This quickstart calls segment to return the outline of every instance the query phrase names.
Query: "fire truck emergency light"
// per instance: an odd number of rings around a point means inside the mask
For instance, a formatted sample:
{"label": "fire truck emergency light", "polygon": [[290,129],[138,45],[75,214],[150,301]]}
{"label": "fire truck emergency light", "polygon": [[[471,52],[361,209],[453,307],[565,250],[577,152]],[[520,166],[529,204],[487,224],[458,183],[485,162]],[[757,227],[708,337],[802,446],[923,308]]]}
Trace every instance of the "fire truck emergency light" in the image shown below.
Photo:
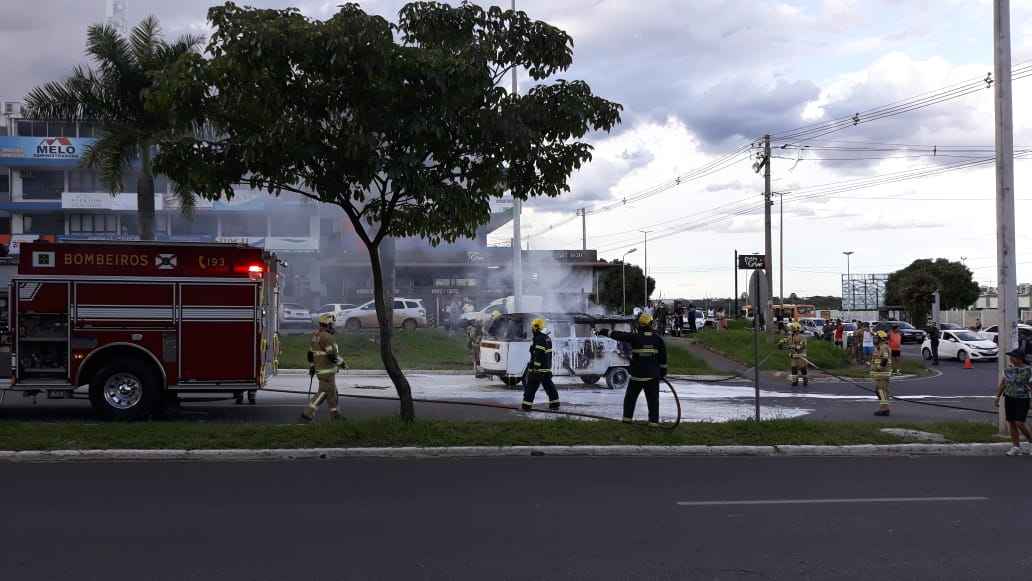
{"label": "fire truck emergency light", "polygon": [[247,267],[247,271],[251,280],[259,280],[263,277],[264,268],[261,264],[252,264]]}

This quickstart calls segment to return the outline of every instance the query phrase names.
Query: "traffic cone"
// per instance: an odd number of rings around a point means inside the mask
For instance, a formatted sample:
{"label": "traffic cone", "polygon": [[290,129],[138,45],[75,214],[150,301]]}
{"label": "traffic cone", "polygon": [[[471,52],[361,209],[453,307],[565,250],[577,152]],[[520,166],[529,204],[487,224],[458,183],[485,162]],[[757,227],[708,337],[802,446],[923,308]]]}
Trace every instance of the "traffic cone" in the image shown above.
{"label": "traffic cone", "polygon": [[964,361],[963,368],[966,369],[973,369],[972,359],[970,357],[966,357]]}

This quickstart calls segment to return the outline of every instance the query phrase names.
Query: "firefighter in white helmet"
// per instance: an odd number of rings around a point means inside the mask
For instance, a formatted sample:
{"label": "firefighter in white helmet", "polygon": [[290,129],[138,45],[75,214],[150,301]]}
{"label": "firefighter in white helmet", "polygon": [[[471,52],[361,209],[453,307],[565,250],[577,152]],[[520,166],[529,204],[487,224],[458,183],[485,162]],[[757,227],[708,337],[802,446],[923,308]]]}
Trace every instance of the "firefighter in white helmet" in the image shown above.
{"label": "firefighter in white helmet", "polygon": [[801,374],[802,380],[804,386],[808,385],[807,370],[807,341],[801,332],[801,326],[798,322],[794,322],[789,325],[791,334],[786,343],[790,358],[791,384],[793,387],[798,385]]}
{"label": "firefighter in white helmet", "polygon": [[338,409],[338,399],[335,381],[335,375],[338,368],[345,368],[346,364],[341,360],[333,337],[335,318],[333,314],[327,313],[319,316],[319,327],[312,335],[308,357],[310,365],[309,372],[310,377],[317,378],[319,386],[316,394],[302,413],[301,417],[302,421],[311,421],[321,403],[326,401],[332,420],[340,417]]}

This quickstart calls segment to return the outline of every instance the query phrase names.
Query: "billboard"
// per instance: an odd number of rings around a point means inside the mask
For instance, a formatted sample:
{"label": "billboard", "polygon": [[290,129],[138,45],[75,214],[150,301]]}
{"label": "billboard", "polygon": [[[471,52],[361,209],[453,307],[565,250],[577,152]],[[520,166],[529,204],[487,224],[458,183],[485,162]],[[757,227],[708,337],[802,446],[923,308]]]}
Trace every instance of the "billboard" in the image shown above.
{"label": "billboard", "polygon": [[[67,210],[99,210],[122,211],[137,211],[137,193],[121,193],[114,195],[107,193],[90,193],[64,192],[61,198],[61,208]],[[159,211],[164,209],[164,197],[160,194],[154,194],[155,202],[155,210]]]}
{"label": "billboard", "polygon": [[889,274],[852,274],[850,275],[842,275],[842,309],[848,311],[858,310],[863,311],[873,311],[886,307],[885,300],[885,289]]}
{"label": "billboard", "polygon": [[0,165],[6,165],[22,167],[74,167],[78,165],[87,147],[98,141],[93,138],[0,136]]}

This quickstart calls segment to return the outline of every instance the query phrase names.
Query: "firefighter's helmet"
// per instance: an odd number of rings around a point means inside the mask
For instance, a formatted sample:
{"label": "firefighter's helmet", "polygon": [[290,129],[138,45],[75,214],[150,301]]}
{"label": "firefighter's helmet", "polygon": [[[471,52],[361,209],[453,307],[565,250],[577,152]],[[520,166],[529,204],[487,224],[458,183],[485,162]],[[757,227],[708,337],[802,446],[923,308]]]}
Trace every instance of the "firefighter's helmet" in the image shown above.
{"label": "firefighter's helmet", "polygon": [[318,318],[318,324],[326,326],[335,324],[335,316],[331,313],[322,313]]}
{"label": "firefighter's helmet", "polygon": [[531,327],[532,331],[538,332],[542,332],[545,327],[545,321],[539,318],[535,319],[531,322]]}
{"label": "firefighter's helmet", "polygon": [[497,310],[493,310],[495,311],[492,311],[490,316],[491,320],[496,320],[501,317],[501,312]]}
{"label": "firefighter's helmet", "polygon": [[882,340],[887,339],[888,335],[885,331],[878,331],[876,334],[877,337]]}
{"label": "firefighter's helmet", "polygon": [[789,325],[789,327],[791,332],[793,333],[797,333],[801,332],[801,326],[798,322],[794,322]]}
{"label": "firefighter's helmet", "polygon": [[653,321],[653,316],[647,313],[641,313],[638,318],[638,323],[640,327],[648,327],[652,325]]}

